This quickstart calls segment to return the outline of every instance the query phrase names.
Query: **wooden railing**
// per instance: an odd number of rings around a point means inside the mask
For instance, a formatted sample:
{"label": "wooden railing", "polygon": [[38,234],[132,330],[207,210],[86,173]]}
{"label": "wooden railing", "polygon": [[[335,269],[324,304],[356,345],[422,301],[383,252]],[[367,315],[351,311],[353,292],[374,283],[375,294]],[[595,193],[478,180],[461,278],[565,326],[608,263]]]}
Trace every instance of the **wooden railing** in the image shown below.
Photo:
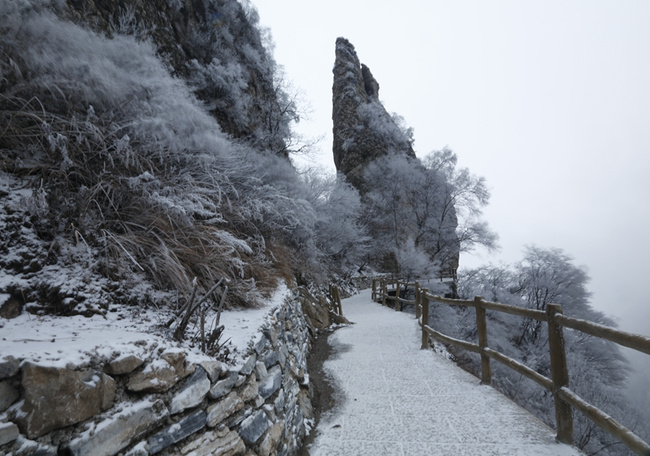
{"label": "wooden railing", "polygon": [[[411,304],[415,305],[418,301],[419,297],[417,295],[419,293],[420,287],[417,282],[411,283],[394,279],[373,279],[372,284],[372,297],[373,301],[380,302],[385,306],[388,306],[389,301],[393,303],[394,308],[397,312],[402,310],[402,304]],[[414,300],[409,300],[400,297],[402,290],[406,291],[409,286],[413,287],[416,293],[416,299]]]}
{"label": "wooden railing", "polygon": [[[408,302],[416,305],[416,316],[422,329],[422,349],[429,349],[429,337],[445,343],[460,347],[480,355],[481,359],[481,383],[491,384],[492,373],[490,362],[492,358],[537,383],[552,393],[554,399],[557,433],[557,440],[563,443],[572,444],[573,424],[573,409],[578,410],[598,426],[622,442],[636,454],[650,456],[650,445],[616,420],[598,408],[584,400],[569,388],[569,377],[563,328],[568,328],[610,341],[650,355],[650,337],[629,333],[591,322],[562,315],[561,305],[548,304],[545,311],[535,310],[486,301],[480,297],[470,300],[450,299],[430,294],[427,289],[421,289],[417,283],[409,284],[395,280],[376,279],[373,283],[372,292],[372,300],[385,304],[391,299],[395,304],[395,309],[400,311],[401,303]],[[505,313],[548,323],[550,364],[551,378],[546,377],[516,360],[489,348],[486,312],[488,310]],[[476,321],[478,336],[478,343],[473,343],[447,336],[429,327],[429,305],[431,301],[453,306],[474,307],[476,314]],[[415,300],[400,299],[401,286],[415,286]],[[389,286],[396,291],[396,296],[390,296],[388,292]]]}

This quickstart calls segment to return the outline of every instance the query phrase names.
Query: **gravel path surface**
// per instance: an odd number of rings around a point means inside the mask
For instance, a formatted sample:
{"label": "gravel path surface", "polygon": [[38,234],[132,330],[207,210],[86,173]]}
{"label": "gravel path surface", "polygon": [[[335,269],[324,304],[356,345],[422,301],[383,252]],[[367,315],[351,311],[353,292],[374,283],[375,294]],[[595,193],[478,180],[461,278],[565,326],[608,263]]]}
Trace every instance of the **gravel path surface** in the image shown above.
{"label": "gravel path surface", "polygon": [[420,334],[418,325],[412,315],[393,311],[371,301],[370,290],[343,301],[343,313],[354,325],[339,329],[329,337],[336,355],[325,363],[325,369],[337,385],[342,397],[335,409],[323,415],[317,430],[318,435],[309,449],[310,456],[361,455],[446,456],[480,455],[573,456],[582,454],[576,449],[555,442],[554,432],[540,421],[489,386],[481,385],[478,379],[432,351],[420,349]]}

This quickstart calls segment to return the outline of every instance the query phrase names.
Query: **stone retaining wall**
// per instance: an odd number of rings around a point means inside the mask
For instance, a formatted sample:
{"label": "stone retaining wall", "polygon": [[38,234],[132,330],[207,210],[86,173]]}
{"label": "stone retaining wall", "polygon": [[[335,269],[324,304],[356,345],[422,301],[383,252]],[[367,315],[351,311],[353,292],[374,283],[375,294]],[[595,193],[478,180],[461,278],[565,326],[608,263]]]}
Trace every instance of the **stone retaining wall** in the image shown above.
{"label": "stone retaining wall", "polygon": [[9,357],[0,361],[0,454],[25,455],[106,455],[123,454],[131,456],[176,454],[198,456],[209,454],[259,456],[295,454],[313,419],[306,360],[311,345],[310,328],[302,308],[313,304],[298,294],[274,311],[261,336],[253,342],[251,352],[242,368],[232,369],[217,361],[207,360],[194,363],[182,350],[167,350],[148,362],[136,356],[124,354],[90,369],[45,367]]}

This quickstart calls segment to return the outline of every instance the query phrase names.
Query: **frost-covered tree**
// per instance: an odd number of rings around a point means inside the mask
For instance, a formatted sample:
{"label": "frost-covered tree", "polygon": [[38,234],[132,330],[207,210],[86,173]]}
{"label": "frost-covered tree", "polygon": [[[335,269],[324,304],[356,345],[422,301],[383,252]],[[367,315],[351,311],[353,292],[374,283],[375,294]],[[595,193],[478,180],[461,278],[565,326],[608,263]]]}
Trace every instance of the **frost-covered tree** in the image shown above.
{"label": "frost-covered tree", "polygon": [[371,231],[376,240],[375,247],[385,258],[388,254],[395,260],[398,274],[407,268],[413,269],[407,262],[416,260],[415,250],[428,256],[430,265],[428,270],[435,270],[439,276],[441,269],[455,270],[458,262],[458,256],[461,251],[468,251],[480,245],[490,248],[496,247],[496,235],[488,229],[486,223],[480,220],[481,208],[489,201],[489,193],[482,178],[475,177],[466,169],[456,169],[456,156],[448,149],[428,155],[422,162],[404,155],[389,155],[376,160],[366,170],[365,179],[370,189],[365,196],[367,215]]}
{"label": "frost-covered tree", "polygon": [[[458,290],[462,298],[470,299],[477,295],[492,301],[544,311],[549,303],[560,304],[564,314],[610,326],[616,326],[613,321],[591,307],[589,303],[590,293],[587,288],[589,277],[584,267],[576,266],[571,257],[559,249],[530,246],[525,249],[524,258],[513,266],[488,266],[463,272]],[[581,396],[632,427],[638,427],[641,416],[620,392],[630,369],[618,346],[607,341],[575,331],[564,330],[570,377],[570,388]],[[550,377],[550,362],[546,324],[532,320],[488,311],[489,342],[490,347],[522,362],[543,375]],[[528,409],[534,412],[549,424],[554,426],[554,412],[551,393],[495,362],[493,384]],[[580,414],[574,413],[575,443],[591,454],[627,454],[623,446],[614,444],[614,439]],[[473,311],[458,311],[455,318],[447,318],[443,323],[448,331],[468,340],[476,338],[473,321]],[[470,363],[478,370],[478,360],[474,359]]]}
{"label": "frost-covered tree", "polygon": [[311,189],[311,200],[316,211],[315,238],[318,253],[331,272],[345,276],[360,271],[365,265],[370,248],[370,240],[362,216],[362,205],[358,191],[346,181],[343,175],[327,177],[320,176],[315,173],[310,173],[305,177]]}

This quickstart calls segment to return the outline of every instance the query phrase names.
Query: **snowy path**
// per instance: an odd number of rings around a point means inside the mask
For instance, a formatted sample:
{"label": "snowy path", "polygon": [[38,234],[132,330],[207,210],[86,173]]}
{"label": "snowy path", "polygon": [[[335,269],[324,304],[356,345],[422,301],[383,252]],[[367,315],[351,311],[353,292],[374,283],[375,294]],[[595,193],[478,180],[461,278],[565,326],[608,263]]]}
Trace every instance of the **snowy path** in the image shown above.
{"label": "snowy path", "polygon": [[325,363],[325,368],[334,378],[344,395],[343,404],[328,416],[323,416],[317,430],[318,435],[309,450],[311,456],[358,455],[446,456],[471,455],[573,456],[581,454],[578,450],[555,442],[553,431],[520,407],[490,387],[481,385],[478,379],[462,370],[443,357],[427,350],[420,350],[420,331],[413,315],[396,312],[373,303],[368,290],[343,301],[343,314],[356,325],[337,330],[329,339],[339,355]]}

